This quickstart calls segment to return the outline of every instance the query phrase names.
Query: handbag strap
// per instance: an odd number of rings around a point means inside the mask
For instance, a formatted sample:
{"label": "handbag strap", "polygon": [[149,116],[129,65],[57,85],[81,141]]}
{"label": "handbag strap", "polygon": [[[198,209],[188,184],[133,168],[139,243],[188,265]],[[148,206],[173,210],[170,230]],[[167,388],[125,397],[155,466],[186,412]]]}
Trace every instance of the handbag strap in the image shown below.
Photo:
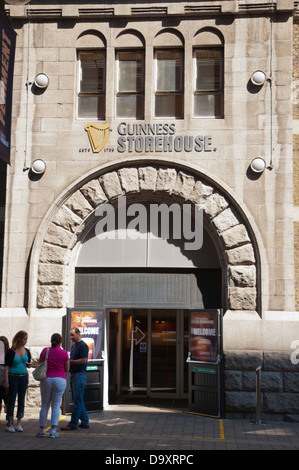
{"label": "handbag strap", "polygon": [[46,362],[48,360],[49,350],[50,349],[48,346],[45,360]]}
{"label": "handbag strap", "polygon": [[22,358],[21,355],[17,354],[15,349],[12,348],[10,349],[14,349],[13,350],[15,353],[21,360],[27,371],[27,367]]}

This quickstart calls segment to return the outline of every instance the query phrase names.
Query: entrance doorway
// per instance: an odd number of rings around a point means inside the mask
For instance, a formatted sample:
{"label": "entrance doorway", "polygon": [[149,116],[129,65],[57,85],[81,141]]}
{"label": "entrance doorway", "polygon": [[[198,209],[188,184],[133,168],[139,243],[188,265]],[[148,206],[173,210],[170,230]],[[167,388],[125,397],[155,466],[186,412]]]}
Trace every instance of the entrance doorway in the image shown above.
{"label": "entrance doorway", "polygon": [[109,400],[110,404],[126,397],[188,399],[188,366],[186,362],[188,355],[188,311],[173,309],[129,309],[111,309],[109,315]]}

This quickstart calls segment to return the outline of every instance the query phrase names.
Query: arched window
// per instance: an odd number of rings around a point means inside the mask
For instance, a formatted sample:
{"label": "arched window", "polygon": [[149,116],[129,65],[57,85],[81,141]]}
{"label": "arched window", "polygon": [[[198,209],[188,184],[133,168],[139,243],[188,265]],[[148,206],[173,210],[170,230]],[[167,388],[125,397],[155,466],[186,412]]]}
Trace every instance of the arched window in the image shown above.
{"label": "arched window", "polygon": [[116,118],[127,118],[144,119],[144,88],[145,66],[144,39],[140,33],[133,30],[129,30],[121,33],[116,40],[116,64],[117,70],[116,93]]}
{"label": "arched window", "polygon": [[193,115],[196,117],[206,117],[223,118],[224,114],[224,75],[223,71],[224,65],[224,54],[223,41],[221,35],[215,30],[204,29],[195,36],[193,52],[194,73],[193,88]]}
{"label": "arched window", "polygon": [[155,75],[155,108],[154,113],[156,117],[165,117],[184,118],[184,41],[180,33],[168,29],[159,33],[156,37],[154,43]]}
{"label": "arched window", "polygon": [[106,92],[105,88],[106,62],[106,46],[105,41],[101,34],[96,31],[89,31],[80,35],[77,41],[78,79],[77,114],[78,118],[89,118],[101,120],[105,120],[105,96]]}

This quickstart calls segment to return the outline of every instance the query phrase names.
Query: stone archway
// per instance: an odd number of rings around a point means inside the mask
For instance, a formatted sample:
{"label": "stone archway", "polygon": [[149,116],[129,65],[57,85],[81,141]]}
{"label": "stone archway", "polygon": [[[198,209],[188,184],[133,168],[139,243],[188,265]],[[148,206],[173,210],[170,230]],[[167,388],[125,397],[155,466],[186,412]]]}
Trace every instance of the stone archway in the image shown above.
{"label": "stone archway", "polygon": [[259,300],[259,289],[257,271],[258,256],[254,242],[249,234],[249,226],[241,211],[218,186],[198,173],[164,164],[128,164],[125,166],[102,173],[94,173],[81,185],[75,186],[51,212],[45,232],[39,239],[38,246],[34,247],[35,255],[31,278],[31,306],[38,309],[51,308],[64,308],[69,305],[70,275],[72,255],[88,218],[99,204],[110,201],[121,195],[128,195],[143,193],[178,196],[183,201],[200,205],[217,235],[219,245],[224,257],[226,273],[225,292],[228,310],[258,310]]}

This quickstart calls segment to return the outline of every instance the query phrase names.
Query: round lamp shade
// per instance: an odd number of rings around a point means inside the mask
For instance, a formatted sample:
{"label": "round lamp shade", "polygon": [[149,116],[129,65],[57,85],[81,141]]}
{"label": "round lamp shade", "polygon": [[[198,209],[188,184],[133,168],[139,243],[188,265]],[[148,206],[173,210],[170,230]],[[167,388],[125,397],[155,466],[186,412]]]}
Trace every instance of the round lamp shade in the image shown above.
{"label": "round lamp shade", "polygon": [[24,5],[28,3],[29,3],[30,0],[5,0],[5,2],[11,5]]}
{"label": "round lamp shade", "polygon": [[47,75],[45,73],[41,73],[37,75],[36,75],[34,84],[39,88],[45,88],[47,87],[49,83],[49,79]]}
{"label": "round lamp shade", "polygon": [[46,165],[44,161],[40,159],[36,159],[32,164],[31,169],[33,173],[37,174],[41,175],[40,174],[44,173],[45,169],[46,169]]}
{"label": "round lamp shade", "polygon": [[266,163],[264,159],[260,157],[258,157],[253,160],[252,161],[250,166],[253,172],[254,171],[255,173],[259,173],[263,172],[266,166]]}
{"label": "round lamp shade", "polygon": [[255,85],[259,86],[263,85],[266,79],[266,76],[264,72],[260,70],[256,70],[251,76],[251,82]]}

